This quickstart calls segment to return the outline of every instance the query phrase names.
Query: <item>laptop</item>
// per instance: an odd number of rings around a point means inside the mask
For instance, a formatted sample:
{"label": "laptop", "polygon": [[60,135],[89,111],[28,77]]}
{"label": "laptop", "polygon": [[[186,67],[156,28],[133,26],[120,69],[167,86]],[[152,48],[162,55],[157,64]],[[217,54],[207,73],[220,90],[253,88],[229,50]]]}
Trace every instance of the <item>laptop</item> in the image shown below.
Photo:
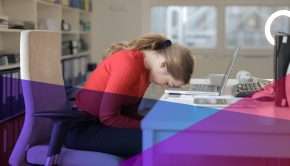
{"label": "laptop", "polygon": [[236,48],[234,52],[232,60],[228,66],[223,78],[220,85],[216,85],[202,84],[192,84],[191,89],[191,91],[196,92],[216,92],[219,94],[217,95],[222,95],[226,86],[228,80],[231,72],[235,63],[236,63],[239,53],[240,48]]}
{"label": "laptop", "polygon": [[170,95],[182,95],[180,94],[187,95],[194,95],[192,94],[201,95],[222,95],[223,93],[229,77],[233,67],[236,62],[237,58],[239,54],[239,48],[236,48],[234,52],[232,60],[229,64],[222,80],[220,85],[216,86],[218,85],[202,84],[191,84],[191,87],[188,89],[183,90],[183,89],[178,88],[174,88],[166,89],[165,92],[166,93]]}

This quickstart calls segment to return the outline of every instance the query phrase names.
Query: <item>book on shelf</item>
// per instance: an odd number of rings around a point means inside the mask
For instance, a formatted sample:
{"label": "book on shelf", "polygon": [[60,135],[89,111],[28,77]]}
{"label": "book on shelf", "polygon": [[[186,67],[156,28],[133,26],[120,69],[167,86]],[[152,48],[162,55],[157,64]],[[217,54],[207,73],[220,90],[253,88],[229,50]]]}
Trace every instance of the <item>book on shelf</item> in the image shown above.
{"label": "book on shelf", "polygon": [[92,1],[90,0],[61,0],[61,4],[64,6],[66,6],[74,8],[82,9],[87,11],[91,11],[92,7]]}
{"label": "book on shelf", "polygon": [[70,6],[74,8],[81,8],[81,1],[79,0],[70,0]]}
{"label": "book on shelf", "polygon": [[10,105],[11,107],[10,103],[12,88],[12,81],[10,73],[6,74],[5,78],[6,88],[5,86],[6,90],[5,102],[6,108],[8,110],[3,110],[6,111],[6,114],[10,114],[8,113],[12,110],[10,110]]}
{"label": "book on shelf", "polygon": [[0,24],[0,30],[4,31],[2,30],[8,30],[9,29],[8,24]]}
{"label": "book on shelf", "polygon": [[3,66],[8,65],[8,57],[4,55],[3,54],[2,56],[0,52],[0,66]]}
{"label": "book on shelf", "polygon": [[3,74],[1,75],[2,79],[1,78],[2,85],[1,90],[2,88],[2,97],[1,108],[2,106],[1,113],[1,118],[5,118],[9,113],[10,112],[9,107],[10,106],[9,103],[10,91],[11,87],[10,82],[9,73],[7,74]]}
{"label": "book on shelf", "polygon": [[61,4],[65,6],[69,6],[70,5],[70,1],[68,0],[62,0],[61,3]]}
{"label": "book on shelf", "polygon": [[82,82],[84,82],[86,78],[88,70],[87,71],[88,61],[87,57],[83,57],[81,60],[81,70]]}
{"label": "book on shelf", "polygon": [[79,60],[80,62],[79,57],[78,59],[74,59],[72,60],[73,66],[73,78],[74,82],[73,80],[74,83],[73,84],[75,85],[79,83],[79,82],[78,78],[80,69],[79,64]]}
{"label": "book on shelf", "polygon": [[18,89],[19,84],[18,84],[20,77],[19,79],[18,75],[19,77],[18,72],[14,72],[16,73],[12,73],[12,103],[13,109],[12,107],[12,112],[18,112],[18,108],[20,108],[19,101],[19,87]]}
{"label": "book on shelf", "polygon": [[12,116],[16,113],[18,113],[23,110],[24,110],[24,104],[20,78],[20,72],[18,71],[11,71],[11,72],[3,74],[0,75],[0,93],[1,91],[0,98],[0,119],[5,118],[11,116]]}
{"label": "book on shelf", "polygon": [[59,4],[60,2],[60,0],[41,0],[44,1],[52,3]]}
{"label": "book on shelf", "polygon": [[90,0],[84,0],[83,3],[83,9],[87,11],[91,11],[91,9],[92,1]]}
{"label": "book on shelf", "polygon": [[3,75],[0,75],[0,119],[2,117],[4,108],[5,100],[5,95],[4,92],[5,94],[5,90],[4,86],[5,84],[4,83],[4,79]]}
{"label": "book on shelf", "polygon": [[86,76],[87,70],[87,57],[77,57],[79,58],[68,59],[63,61],[63,72],[65,84],[67,86],[79,85],[80,84],[83,82]]}
{"label": "book on shelf", "polygon": [[8,29],[8,16],[0,16],[0,29]]}
{"label": "book on shelf", "polygon": [[70,64],[68,60],[64,61],[63,62],[63,71],[64,81],[65,85],[69,85],[70,83],[70,77],[71,77],[70,73],[71,69]]}

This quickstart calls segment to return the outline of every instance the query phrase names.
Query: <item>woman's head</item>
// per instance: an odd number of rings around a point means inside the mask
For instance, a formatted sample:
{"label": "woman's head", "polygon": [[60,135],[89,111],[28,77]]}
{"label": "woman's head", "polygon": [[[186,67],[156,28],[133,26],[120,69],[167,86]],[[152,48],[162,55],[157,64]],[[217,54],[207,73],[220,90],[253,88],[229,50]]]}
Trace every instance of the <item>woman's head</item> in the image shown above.
{"label": "woman's head", "polygon": [[110,48],[109,53],[115,52],[122,49],[136,49],[144,52],[145,58],[145,65],[150,71],[151,81],[159,85],[164,86],[171,86],[171,87],[175,86],[177,87],[188,83],[190,80],[194,65],[194,60],[189,49],[182,46],[178,44],[172,44],[171,41],[162,35],[158,34],[147,34],[139,38],[128,43],[118,43],[114,45]]}

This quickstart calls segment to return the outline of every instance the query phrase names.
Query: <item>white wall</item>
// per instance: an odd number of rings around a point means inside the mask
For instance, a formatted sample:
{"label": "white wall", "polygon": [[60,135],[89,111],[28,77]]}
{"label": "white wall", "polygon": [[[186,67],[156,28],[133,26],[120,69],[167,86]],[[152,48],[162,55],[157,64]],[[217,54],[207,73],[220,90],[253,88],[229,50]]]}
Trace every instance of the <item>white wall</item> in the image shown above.
{"label": "white wall", "polygon": [[93,4],[94,10],[92,19],[93,25],[93,30],[92,43],[94,43],[92,48],[93,56],[93,60],[98,61],[102,58],[105,49],[109,47],[113,43],[125,40],[132,40],[137,36],[141,35],[142,20],[140,19],[141,15],[140,11],[141,11],[141,0],[93,0]]}
{"label": "white wall", "polygon": [[[215,3],[220,4],[224,2],[228,2],[234,4],[244,5],[245,1],[243,0],[228,1],[222,0],[218,1],[214,0],[143,0],[94,0],[93,33],[93,37],[92,39],[94,44],[93,48],[94,60],[99,62],[103,55],[103,51],[113,43],[119,41],[133,39],[138,36],[149,31],[150,23],[150,9],[152,4],[165,3],[174,4],[179,3],[188,5],[192,2],[205,3]],[[259,52],[260,55],[251,55],[252,52],[245,52],[241,51],[241,55],[237,65],[236,65],[232,76],[234,76],[239,69],[247,70],[256,76],[264,78],[271,78],[273,74],[273,51],[270,50],[265,52]],[[208,51],[201,55],[197,53],[197,63],[193,77],[205,77],[209,73],[224,73],[225,70],[230,60],[229,55],[233,52],[212,52]],[[251,2],[254,5],[258,5],[262,2],[267,4],[276,3],[281,5],[290,4],[290,0],[278,0],[274,2],[271,0],[253,0],[251,1],[247,1],[247,3]],[[154,97],[160,95],[160,90],[154,90],[149,91],[149,95]]]}
{"label": "white wall", "polygon": [[[124,40],[129,40],[133,39],[141,34],[149,31],[150,23],[150,7],[154,4],[159,4],[154,0],[95,0],[94,3],[93,26],[93,35],[92,39],[94,44],[93,49],[94,61],[100,61],[106,48],[110,46],[112,43]],[[272,55],[273,51],[269,51],[264,54],[264,56],[252,56],[247,53],[240,52],[242,55],[236,67],[235,71],[243,69],[251,72],[255,75],[261,77],[272,77]],[[212,72],[223,73],[230,59],[229,56],[232,53],[225,53],[227,55],[222,55],[223,53],[219,53],[205,52],[203,55],[197,54],[197,61],[196,72],[194,73],[194,77],[202,77]],[[186,1],[167,0],[163,0],[162,3],[181,3],[190,4],[190,0],[185,2]],[[200,3],[212,3],[213,1],[206,0],[208,1],[200,1]],[[219,1],[220,3],[224,1]]]}
{"label": "white wall", "polygon": [[[290,0],[275,0],[277,1],[269,0],[230,0],[232,1],[224,0],[144,0],[142,5],[143,9],[142,17],[143,21],[143,25],[142,28],[143,32],[147,32],[150,28],[150,14],[149,14],[151,6],[156,6],[163,5],[161,6],[172,5],[215,5],[220,13],[224,13],[224,6],[231,5],[241,5],[264,6],[290,6]],[[209,50],[203,51],[197,50],[193,50],[193,51],[197,58],[196,69],[193,77],[205,77],[209,73],[215,72],[216,73],[224,73],[225,70],[228,64],[231,59],[230,57],[233,53],[233,51],[229,51],[224,49],[225,31],[225,26],[221,23],[224,22],[224,14],[220,14],[217,21],[219,21],[218,27],[219,31],[218,36],[219,41],[217,42],[218,47],[215,51]],[[264,78],[271,78],[273,75],[273,49],[260,51],[252,50],[248,50],[242,49],[240,52],[240,57],[232,75],[235,75],[237,71],[242,70],[246,70],[250,71],[253,75]]]}
{"label": "white wall", "polygon": [[[109,47],[113,43],[125,40],[131,40],[142,34],[144,25],[142,17],[143,9],[144,5],[142,0],[94,0],[93,7],[94,7],[93,20],[93,33],[92,42],[94,45],[92,49],[93,55],[93,61],[100,62],[104,54],[104,50]],[[158,87],[152,84],[145,94],[146,98],[153,98],[158,99],[163,92],[163,90]]]}

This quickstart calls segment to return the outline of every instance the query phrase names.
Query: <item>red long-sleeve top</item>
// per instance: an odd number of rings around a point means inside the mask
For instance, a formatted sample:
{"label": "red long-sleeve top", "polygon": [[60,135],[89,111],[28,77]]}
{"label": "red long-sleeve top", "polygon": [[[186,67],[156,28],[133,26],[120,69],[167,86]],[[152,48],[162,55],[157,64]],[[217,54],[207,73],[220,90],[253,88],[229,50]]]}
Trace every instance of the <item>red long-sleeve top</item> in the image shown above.
{"label": "red long-sleeve top", "polygon": [[79,91],[76,96],[76,104],[80,109],[89,113],[96,117],[105,125],[113,127],[128,128],[139,128],[141,119],[137,115],[137,111],[138,105],[145,92],[149,85],[149,70],[146,69],[144,65],[144,56],[142,52],[137,50],[121,50],[110,55],[93,71],[84,85],[82,90]]}

